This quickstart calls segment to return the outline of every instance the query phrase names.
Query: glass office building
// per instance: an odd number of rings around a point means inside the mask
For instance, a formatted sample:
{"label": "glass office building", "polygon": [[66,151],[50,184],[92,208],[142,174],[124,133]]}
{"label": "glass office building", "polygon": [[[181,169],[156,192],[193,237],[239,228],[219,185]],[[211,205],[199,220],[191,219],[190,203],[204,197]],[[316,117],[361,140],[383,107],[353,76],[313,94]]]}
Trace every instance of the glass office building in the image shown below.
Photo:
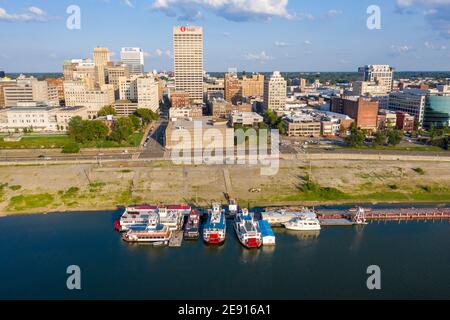
{"label": "glass office building", "polygon": [[424,129],[429,129],[432,125],[436,128],[441,128],[447,125],[448,127],[450,124],[450,96],[428,96],[426,100],[425,114],[424,121]]}

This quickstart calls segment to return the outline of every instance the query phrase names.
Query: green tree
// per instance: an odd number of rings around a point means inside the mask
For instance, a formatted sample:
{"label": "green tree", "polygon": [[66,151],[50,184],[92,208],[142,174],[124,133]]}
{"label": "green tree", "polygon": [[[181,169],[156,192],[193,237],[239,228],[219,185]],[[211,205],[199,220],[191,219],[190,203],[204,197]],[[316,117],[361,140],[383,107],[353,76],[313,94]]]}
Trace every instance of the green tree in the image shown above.
{"label": "green tree", "polygon": [[264,114],[268,122],[271,127],[276,127],[279,121],[279,118],[274,111],[268,110],[264,113]]}
{"label": "green tree", "polygon": [[375,139],[373,143],[374,146],[382,146],[386,144],[387,136],[385,132],[383,131],[379,131],[375,133]]}
{"label": "green tree", "polygon": [[153,121],[155,121],[159,120],[159,115],[151,110],[147,109],[145,109],[139,108],[141,109],[137,109],[135,115],[141,118],[145,126]]}
{"label": "green tree", "polygon": [[83,131],[83,124],[84,122],[80,116],[74,116],[69,122],[69,127],[68,131],[70,138],[77,142],[83,142],[84,138]]}
{"label": "green tree", "polygon": [[110,137],[112,140],[120,143],[126,140],[132,135],[134,131],[133,124],[132,120],[130,118],[126,117],[127,118],[120,118],[115,121],[113,130]]}
{"label": "green tree", "polygon": [[359,147],[363,145],[365,139],[365,135],[363,131],[357,127],[357,126],[354,122],[351,126],[350,131],[350,135],[346,137],[346,140],[350,147]]}
{"label": "green tree", "polygon": [[117,116],[117,112],[115,108],[112,106],[104,106],[98,113],[98,115],[99,117],[103,116],[114,115],[112,116]]}
{"label": "green tree", "polygon": [[399,145],[403,138],[404,138],[404,134],[402,130],[394,129],[390,129],[392,130],[388,130],[386,134],[387,134],[388,144],[394,146]]}
{"label": "green tree", "polygon": [[280,121],[276,126],[276,127],[279,131],[280,134],[283,135],[287,132],[286,131],[285,125],[283,121]]}
{"label": "green tree", "polygon": [[133,127],[135,131],[140,129],[142,127],[142,123],[140,118],[133,114],[128,116],[130,117],[129,118],[133,124]]}
{"label": "green tree", "polygon": [[80,149],[80,145],[74,141],[71,141],[67,143],[63,146],[63,148],[62,152],[65,153],[71,154],[75,153],[79,153]]}
{"label": "green tree", "polygon": [[107,126],[104,122],[97,120],[87,120],[83,122],[83,127],[84,141],[96,141],[106,139],[107,135],[108,137],[109,130]]}

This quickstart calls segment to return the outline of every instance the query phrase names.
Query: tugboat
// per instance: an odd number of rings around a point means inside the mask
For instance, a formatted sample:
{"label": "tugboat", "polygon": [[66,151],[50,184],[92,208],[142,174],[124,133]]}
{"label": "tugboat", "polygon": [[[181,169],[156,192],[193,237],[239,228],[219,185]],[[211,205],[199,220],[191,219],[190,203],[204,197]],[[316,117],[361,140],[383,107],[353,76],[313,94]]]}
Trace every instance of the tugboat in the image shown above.
{"label": "tugboat", "polygon": [[260,230],[258,222],[254,218],[253,214],[248,211],[248,209],[242,209],[236,216],[234,226],[237,236],[241,244],[245,247],[249,249],[256,248],[260,248],[263,243],[262,238],[262,234]]}
{"label": "tugboat", "polygon": [[147,243],[162,244],[167,245],[172,235],[172,232],[168,226],[163,225],[159,223],[159,216],[155,213],[149,214],[149,222],[147,226],[134,226],[130,227],[128,231],[123,235],[122,239],[127,242],[134,243]]}
{"label": "tugboat", "polygon": [[226,223],[225,214],[222,209],[220,204],[215,203],[209,213],[207,222],[204,227],[203,234],[203,239],[206,243],[218,245],[224,243],[226,236]]}
{"label": "tugboat", "polygon": [[200,235],[199,228],[200,230],[200,213],[196,210],[192,210],[188,217],[188,220],[185,226],[184,235],[184,239],[187,240],[195,240],[199,239]]}

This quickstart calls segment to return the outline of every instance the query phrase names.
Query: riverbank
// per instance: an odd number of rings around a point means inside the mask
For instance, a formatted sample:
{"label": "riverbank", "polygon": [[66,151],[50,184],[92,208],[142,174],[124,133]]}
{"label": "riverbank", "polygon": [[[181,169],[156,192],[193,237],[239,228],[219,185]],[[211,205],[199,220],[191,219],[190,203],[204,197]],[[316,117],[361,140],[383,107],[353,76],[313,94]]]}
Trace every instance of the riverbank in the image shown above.
{"label": "riverbank", "polygon": [[260,168],[252,166],[177,166],[168,161],[138,162],[120,162],[97,164],[83,164],[79,165],[67,164],[40,166],[0,166],[0,215],[53,212],[58,211],[84,211],[111,210],[134,203],[187,203],[197,206],[208,206],[214,201],[226,203],[225,194],[237,199],[242,206],[260,207],[269,206],[304,205],[308,206],[371,203],[450,203],[450,162],[433,162],[357,160],[316,160],[310,161],[294,160],[281,162],[278,174],[274,176],[260,176]]}

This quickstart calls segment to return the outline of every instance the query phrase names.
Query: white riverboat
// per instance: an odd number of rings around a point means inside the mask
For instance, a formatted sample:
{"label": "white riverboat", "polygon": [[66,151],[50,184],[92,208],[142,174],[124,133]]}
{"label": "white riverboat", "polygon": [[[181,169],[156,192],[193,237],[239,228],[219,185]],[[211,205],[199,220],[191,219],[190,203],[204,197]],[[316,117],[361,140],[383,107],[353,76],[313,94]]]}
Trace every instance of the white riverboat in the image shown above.
{"label": "white riverboat", "polygon": [[162,225],[159,221],[159,216],[155,213],[151,213],[149,216],[149,223],[145,226],[131,226],[127,232],[123,235],[122,239],[127,242],[147,243],[162,244],[167,245],[172,235],[172,232],[168,226]]}
{"label": "white riverboat", "polygon": [[320,221],[316,218],[309,217],[305,216],[301,217],[295,218],[290,221],[283,224],[284,225],[286,229],[290,230],[299,231],[316,231],[321,230]]}
{"label": "white riverboat", "polygon": [[315,212],[307,208],[303,208],[301,211],[294,212],[283,210],[267,211],[262,213],[262,219],[268,222],[272,226],[281,226],[290,221],[296,218],[306,217],[314,219],[318,218]]}
{"label": "white riverboat", "polygon": [[244,247],[249,248],[259,248],[263,245],[262,236],[258,222],[254,219],[254,215],[247,210],[249,209],[242,209],[236,216],[234,226],[237,236],[240,242]]}

